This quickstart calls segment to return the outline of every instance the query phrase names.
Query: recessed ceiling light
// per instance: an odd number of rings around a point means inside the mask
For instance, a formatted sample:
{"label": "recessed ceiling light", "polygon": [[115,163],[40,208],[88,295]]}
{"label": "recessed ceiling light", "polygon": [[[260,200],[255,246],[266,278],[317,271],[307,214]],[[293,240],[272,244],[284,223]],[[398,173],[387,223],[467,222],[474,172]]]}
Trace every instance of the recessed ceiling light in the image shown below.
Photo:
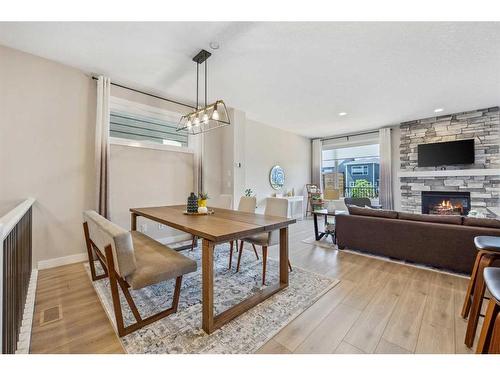
{"label": "recessed ceiling light", "polygon": [[438,113],[443,111],[443,108],[438,108],[433,111],[436,113]]}
{"label": "recessed ceiling light", "polygon": [[345,116],[348,114],[345,112],[341,112],[337,114],[340,116]]}
{"label": "recessed ceiling light", "polygon": [[220,46],[218,42],[214,41],[213,41],[209,43],[210,48],[214,50],[216,50],[220,48]]}

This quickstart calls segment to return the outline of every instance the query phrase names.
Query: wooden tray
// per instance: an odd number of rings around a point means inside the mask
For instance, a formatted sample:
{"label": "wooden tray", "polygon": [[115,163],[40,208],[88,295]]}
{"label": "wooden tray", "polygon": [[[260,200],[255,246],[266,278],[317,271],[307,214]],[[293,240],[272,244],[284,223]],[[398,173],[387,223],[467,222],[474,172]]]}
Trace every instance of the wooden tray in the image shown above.
{"label": "wooden tray", "polygon": [[197,213],[199,212],[194,213],[190,213],[186,211],[183,211],[183,214],[188,215],[199,216],[210,215],[214,214],[214,211],[212,209],[208,209],[207,213]]}

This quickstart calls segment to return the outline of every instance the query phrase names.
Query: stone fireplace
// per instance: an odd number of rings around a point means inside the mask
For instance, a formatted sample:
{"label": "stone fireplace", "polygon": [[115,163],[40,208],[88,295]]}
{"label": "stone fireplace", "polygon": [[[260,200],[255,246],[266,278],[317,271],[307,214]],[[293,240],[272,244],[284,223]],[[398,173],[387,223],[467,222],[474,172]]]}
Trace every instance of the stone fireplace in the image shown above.
{"label": "stone fireplace", "polygon": [[[458,214],[462,209],[453,206],[453,202],[464,205],[467,203],[464,213],[474,210],[480,214],[489,217],[500,216],[500,118],[499,107],[494,107],[407,122],[400,124],[400,169],[398,173],[398,177],[400,184],[401,210],[406,212],[421,213],[433,212]],[[453,141],[474,138],[475,160],[474,164],[446,166],[437,168],[427,167],[418,167],[418,144]],[[430,208],[434,197],[443,194],[449,197],[441,197],[440,206]],[[463,194],[469,197],[455,198]]]}
{"label": "stone fireplace", "polygon": [[421,210],[423,214],[446,215],[460,215],[464,216],[468,214],[470,210],[470,192],[461,192],[449,191],[451,192],[441,191],[434,192],[428,191],[422,191],[422,197]]}

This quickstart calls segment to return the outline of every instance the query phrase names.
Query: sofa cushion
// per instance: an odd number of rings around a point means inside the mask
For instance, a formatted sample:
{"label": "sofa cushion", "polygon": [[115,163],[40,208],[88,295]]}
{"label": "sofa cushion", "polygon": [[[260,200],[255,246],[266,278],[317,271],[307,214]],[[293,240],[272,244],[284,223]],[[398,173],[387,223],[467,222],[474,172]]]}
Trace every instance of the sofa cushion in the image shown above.
{"label": "sofa cushion", "polygon": [[427,222],[449,224],[462,225],[462,217],[458,215],[442,215],[420,214],[401,212],[399,212],[398,218],[403,220],[407,220]]}
{"label": "sofa cushion", "polygon": [[500,220],[496,219],[486,218],[464,217],[464,219],[463,224],[469,226],[479,227],[500,228]]}
{"label": "sofa cushion", "polygon": [[398,214],[396,211],[388,210],[384,210],[368,208],[363,208],[351,205],[348,205],[349,214],[353,215],[368,216],[374,217],[391,218],[393,219],[397,218]]}

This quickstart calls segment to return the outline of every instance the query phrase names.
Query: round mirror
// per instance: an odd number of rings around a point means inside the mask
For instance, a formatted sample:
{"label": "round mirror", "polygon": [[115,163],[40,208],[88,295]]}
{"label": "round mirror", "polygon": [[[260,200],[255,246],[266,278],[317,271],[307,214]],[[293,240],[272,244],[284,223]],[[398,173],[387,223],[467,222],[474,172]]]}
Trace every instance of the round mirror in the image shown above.
{"label": "round mirror", "polygon": [[273,189],[277,190],[282,189],[285,183],[285,174],[283,168],[278,165],[276,165],[271,168],[269,179],[270,179],[270,183]]}

